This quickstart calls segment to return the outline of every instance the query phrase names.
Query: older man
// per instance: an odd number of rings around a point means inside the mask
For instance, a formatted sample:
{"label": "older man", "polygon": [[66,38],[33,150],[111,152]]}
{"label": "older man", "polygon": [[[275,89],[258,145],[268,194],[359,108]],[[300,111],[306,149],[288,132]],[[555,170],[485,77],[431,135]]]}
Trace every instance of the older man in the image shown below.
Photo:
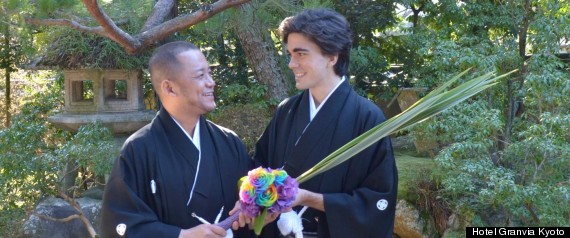
{"label": "older man", "polygon": [[[215,225],[204,224],[191,215],[197,214],[209,222],[213,222],[223,207],[227,208],[221,216],[222,220],[238,199],[238,190],[236,185],[240,177],[246,175],[253,165],[244,145],[234,132],[206,120],[203,115],[215,109],[214,92],[215,83],[211,77],[209,64],[201,51],[190,42],[171,42],[157,48],[150,60],[149,65],[152,83],[163,105],[152,122],[135,133],[126,140],[107,183],[104,196],[102,216],[102,237],[224,237],[227,231]],[[250,237],[251,233],[248,229],[240,229],[234,237]]]}

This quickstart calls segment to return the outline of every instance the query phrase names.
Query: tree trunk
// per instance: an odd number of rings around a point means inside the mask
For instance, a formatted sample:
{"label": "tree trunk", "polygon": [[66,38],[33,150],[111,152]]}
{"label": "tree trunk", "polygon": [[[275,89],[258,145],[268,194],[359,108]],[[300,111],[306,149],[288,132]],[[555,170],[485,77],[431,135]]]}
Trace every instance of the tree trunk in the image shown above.
{"label": "tree trunk", "polygon": [[527,71],[525,63],[526,55],[526,48],[528,31],[530,23],[533,17],[533,12],[530,0],[525,0],[524,7],[524,15],[519,27],[518,38],[518,44],[519,56],[523,59],[519,69],[519,73],[520,77],[518,79],[519,83],[515,89],[516,78],[512,78],[507,81],[508,85],[507,84],[508,97],[507,112],[506,119],[507,119],[504,138],[505,143],[508,143],[510,140],[510,136],[512,132],[513,122],[518,110],[523,110],[522,99],[515,95],[517,91],[523,87]]}
{"label": "tree trunk", "polygon": [[[5,83],[6,87],[5,92],[6,90],[5,97],[5,114],[6,118],[5,123],[5,127],[8,128],[10,126],[11,122],[11,115],[10,111],[11,107],[11,67],[12,66],[8,65],[5,69]],[[7,24],[5,29],[4,36],[4,41],[3,43],[8,51],[7,52],[9,56],[10,52],[10,28]],[[10,59],[8,59],[9,63]]]}
{"label": "tree trunk", "polygon": [[[246,14],[254,17],[243,18],[243,21],[248,21],[237,25],[236,30],[237,36],[244,50],[246,56],[253,70],[257,80],[268,89],[265,96],[268,101],[273,103],[277,103],[286,98],[292,83],[288,83],[278,60],[278,55],[268,29],[262,25],[262,21],[256,21],[252,19],[256,16],[252,14]],[[242,11],[251,13],[253,7],[248,3],[241,6]]]}
{"label": "tree trunk", "polygon": [[219,35],[216,39],[217,44],[221,49],[219,54],[218,55],[218,61],[220,65],[227,65],[228,63],[228,58],[226,52],[226,47],[224,41],[224,37],[223,35]]}
{"label": "tree trunk", "polygon": [[71,197],[76,197],[74,196],[76,188],[75,190],[74,188],[76,179],[78,175],[78,167],[75,163],[74,160],[66,162],[66,165],[61,183],[62,183],[62,191],[67,195]]}
{"label": "tree trunk", "polygon": [[421,2],[419,7],[417,8],[415,8],[414,4],[410,4],[410,7],[413,13],[412,20],[413,25],[412,26],[412,30],[414,31],[417,27],[419,20],[419,15],[423,9],[425,5],[425,2]]}
{"label": "tree trunk", "polygon": [[11,82],[10,69],[5,69],[5,80],[6,84],[5,103],[5,114],[6,118],[5,123],[5,128],[6,128],[10,127],[11,123],[11,115],[10,111],[11,107]]}

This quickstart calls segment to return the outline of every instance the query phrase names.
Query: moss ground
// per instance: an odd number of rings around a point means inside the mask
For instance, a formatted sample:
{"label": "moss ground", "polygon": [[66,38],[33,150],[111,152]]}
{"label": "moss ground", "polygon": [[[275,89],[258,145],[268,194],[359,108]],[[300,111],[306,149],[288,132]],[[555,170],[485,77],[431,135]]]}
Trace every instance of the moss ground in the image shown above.
{"label": "moss ground", "polygon": [[434,163],[433,159],[427,157],[423,157],[419,155],[413,150],[398,150],[396,149],[394,153],[395,155],[398,172],[399,181],[398,184],[398,199],[404,199],[412,202],[416,200],[417,196],[414,194],[410,194],[409,187],[416,185],[416,179],[420,176],[427,176],[433,167]]}

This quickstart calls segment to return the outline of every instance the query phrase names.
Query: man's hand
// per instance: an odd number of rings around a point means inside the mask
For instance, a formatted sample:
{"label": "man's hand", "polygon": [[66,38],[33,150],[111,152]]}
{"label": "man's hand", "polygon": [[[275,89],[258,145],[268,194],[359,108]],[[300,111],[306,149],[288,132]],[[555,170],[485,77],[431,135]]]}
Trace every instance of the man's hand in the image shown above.
{"label": "man's hand", "polygon": [[296,197],[292,205],[293,207],[298,206],[307,206],[317,210],[323,211],[324,212],[325,211],[324,204],[324,199],[322,194],[318,193],[311,192],[307,190],[303,189],[299,189]]}
{"label": "man's hand", "polygon": [[[253,222],[254,218],[248,216],[241,212],[239,201],[238,201],[234,207],[229,213],[230,216],[234,214],[236,212],[240,212],[238,220],[232,223],[232,229],[235,230],[239,229],[241,227],[245,227],[245,225],[248,225],[249,229],[253,229]],[[264,226],[274,221],[279,217],[280,213],[274,213],[272,214],[268,213],[265,218],[264,225]]]}
{"label": "man's hand", "polygon": [[179,235],[179,238],[222,238],[226,236],[226,230],[216,225],[208,224],[202,224],[195,227],[188,229],[182,229]]}
{"label": "man's hand", "polygon": [[268,213],[265,218],[264,225],[264,226],[274,221],[279,217],[281,213],[275,212],[277,213]]}
{"label": "man's hand", "polygon": [[238,220],[232,223],[232,229],[235,230],[239,229],[241,227],[245,227],[245,225],[252,223],[252,219],[246,216],[245,214],[241,213],[241,210],[239,201],[237,201],[234,207],[229,213],[230,216],[237,212],[240,212],[238,219]]}

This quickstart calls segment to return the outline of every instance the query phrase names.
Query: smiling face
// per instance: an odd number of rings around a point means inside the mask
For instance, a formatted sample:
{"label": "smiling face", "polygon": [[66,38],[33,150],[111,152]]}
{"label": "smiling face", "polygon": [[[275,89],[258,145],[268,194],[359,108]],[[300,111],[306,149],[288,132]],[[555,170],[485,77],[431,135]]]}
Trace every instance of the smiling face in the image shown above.
{"label": "smiling face", "polygon": [[317,45],[302,34],[298,33],[291,33],[288,35],[287,46],[287,51],[290,56],[290,61],[288,65],[295,75],[296,88],[300,90],[322,87],[327,84],[329,79],[337,77],[334,71],[334,65],[338,57],[325,55],[321,51]]}
{"label": "smiling face", "polygon": [[182,67],[176,76],[176,80],[173,80],[172,87],[179,110],[180,109],[193,115],[201,115],[214,110],[217,107],[214,99],[214,91],[215,83],[212,78],[209,65],[203,53],[199,50],[188,50],[177,55],[176,57]]}

